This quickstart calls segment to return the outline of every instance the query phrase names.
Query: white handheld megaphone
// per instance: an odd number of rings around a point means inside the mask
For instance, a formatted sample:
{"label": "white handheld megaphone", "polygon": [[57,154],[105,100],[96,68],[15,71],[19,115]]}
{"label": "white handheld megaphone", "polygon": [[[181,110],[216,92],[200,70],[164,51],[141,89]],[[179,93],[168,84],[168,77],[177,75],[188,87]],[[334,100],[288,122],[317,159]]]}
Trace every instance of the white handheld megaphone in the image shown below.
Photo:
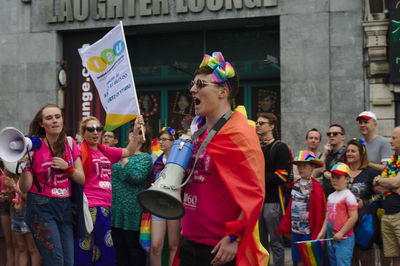
{"label": "white handheld megaphone", "polygon": [[181,184],[187,167],[193,152],[193,145],[189,142],[182,140],[176,140],[173,144],[168,157],[165,167],[160,173],[158,178],[154,184],[149,189],[142,191],[138,194],[138,200],[142,207],[155,215],[168,219],[178,219],[185,215],[185,210],[181,200],[180,188],[187,183]]}
{"label": "white handheld megaphone", "polygon": [[38,150],[41,148],[41,142],[40,138],[36,137],[26,137],[17,129],[13,127],[7,127],[0,131],[0,156],[4,161],[11,162],[16,162],[22,158],[26,153],[26,152]]}
{"label": "white handheld megaphone", "polygon": [[10,172],[14,174],[20,175],[25,167],[26,163],[12,162],[8,162],[4,160],[2,160],[3,163],[5,168]]}

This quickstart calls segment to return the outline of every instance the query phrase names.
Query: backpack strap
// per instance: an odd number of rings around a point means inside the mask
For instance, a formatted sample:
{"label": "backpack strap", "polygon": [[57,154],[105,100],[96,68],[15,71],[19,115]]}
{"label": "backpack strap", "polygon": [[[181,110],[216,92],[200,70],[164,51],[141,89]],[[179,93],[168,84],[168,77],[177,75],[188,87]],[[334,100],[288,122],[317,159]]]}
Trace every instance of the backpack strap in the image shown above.
{"label": "backpack strap", "polygon": [[72,158],[72,162],[74,165],[74,159],[73,161],[74,156],[73,155],[72,142],[72,138],[71,136],[67,136],[67,140],[69,148],[70,148]]}

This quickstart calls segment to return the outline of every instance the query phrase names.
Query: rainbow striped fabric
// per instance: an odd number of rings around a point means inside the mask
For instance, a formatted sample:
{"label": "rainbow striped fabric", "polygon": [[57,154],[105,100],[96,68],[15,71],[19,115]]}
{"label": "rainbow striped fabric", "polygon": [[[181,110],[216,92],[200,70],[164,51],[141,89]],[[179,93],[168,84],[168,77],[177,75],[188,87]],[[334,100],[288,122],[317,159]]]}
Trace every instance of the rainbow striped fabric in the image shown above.
{"label": "rainbow striped fabric", "polygon": [[331,241],[326,239],[322,239],[320,240],[316,240],[296,242],[298,246],[302,260],[304,266],[318,266],[329,265],[328,259],[327,246],[327,241]]}
{"label": "rainbow striped fabric", "polygon": [[140,230],[139,241],[143,248],[146,252],[150,252],[151,242],[151,214],[149,213],[144,213],[143,212],[141,221]]}

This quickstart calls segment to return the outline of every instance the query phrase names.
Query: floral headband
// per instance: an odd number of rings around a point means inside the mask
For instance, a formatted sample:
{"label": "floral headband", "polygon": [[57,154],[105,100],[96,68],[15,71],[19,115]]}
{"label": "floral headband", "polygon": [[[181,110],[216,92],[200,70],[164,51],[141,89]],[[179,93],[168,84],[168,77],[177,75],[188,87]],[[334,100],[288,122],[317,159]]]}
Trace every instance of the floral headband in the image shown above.
{"label": "floral headband", "polygon": [[160,132],[164,131],[168,131],[172,136],[175,141],[175,137],[176,131],[172,128],[168,126],[164,127],[163,127]]}
{"label": "floral headband", "polygon": [[210,67],[213,71],[212,76],[212,81],[216,83],[224,83],[226,82],[231,91],[231,87],[229,83],[228,79],[233,77],[235,76],[235,72],[231,64],[230,63],[225,61],[223,56],[221,52],[213,52],[211,56],[207,54],[205,54],[201,63],[199,67],[203,67],[206,66]]}
{"label": "floral headband", "polygon": [[363,152],[365,152],[366,144],[366,143],[363,139],[357,138],[353,138],[353,140],[357,141],[361,144],[363,145]]}

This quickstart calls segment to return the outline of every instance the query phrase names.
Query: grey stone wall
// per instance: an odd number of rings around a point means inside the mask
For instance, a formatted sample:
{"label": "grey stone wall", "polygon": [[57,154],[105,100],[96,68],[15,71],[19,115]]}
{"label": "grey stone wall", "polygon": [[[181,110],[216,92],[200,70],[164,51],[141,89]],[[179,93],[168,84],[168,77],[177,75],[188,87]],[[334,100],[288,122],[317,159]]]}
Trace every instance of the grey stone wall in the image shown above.
{"label": "grey stone wall", "polygon": [[280,16],[281,51],[281,63],[282,125],[283,139],[296,151],[306,148],[304,142],[306,130],[316,127],[324,134],[320,148],[321,152],[327,140],[325,133],[331,123],[340,123],[347,130],[347,139],[359,136],[358,128],[354,118],[364,109],[364,88],[362,58],[363,31],[361,26],[362,14],[362,1],[355,1],[304,0],[292,2],[295,6],[306,6],[315,8],[298,8],[284,10],[289,12]]}
{"label": "grey stone wall", "polygon": [[20,1],[3,1],[0,13],[0,49],[2,55],[0,57],[0,128],[7,126],[13,126],[18,128],[26,134],[29,123],[40,106],[49,103],[55,103],[57,86],[56,73],[57,49],[61,48],[57,44],[57,34],[54,32],[43,32],[31,33],[31,4],[24,4]]}
{"label": "grey stone wall", "polygon": [[[307,130],[314,127],[325,133],[330,123],[340,123],[346,128],[349,137],[359,136],[355,116],[364,109],[364,88],[362,60],[362,52],[363,36],[361,24],[362,18],[362,0],[278,0],[277,6],[260,9],[213,12],[207,11],[197,14],[143,17],[137,16],[133,19],[124,18],[124,25],[144,25],[156,23],[169,23],[218,20],[222,19],[273,16],[280,16],[280,42],[282,137],[295,151],[304,148],[304,137]],[[56,29],[80,30],[115,26],[117,20],[87,21],[83,23],[76,22],[59,24],[47,24],[46,19],[46,0],[36,0],[28,5],[16,0],[3,2],[0,11],[0,50],[3,54],[0,58],[0,128],[7,126],[15,126],[26,132],[29,122],[39,107],[50,102],[56,102],[58,85],[56,79],[58,62],[62,55],[62,43]],[[169,1],[172,9],[175,1]],[[324,136],[323,143],[327,142]]]}

